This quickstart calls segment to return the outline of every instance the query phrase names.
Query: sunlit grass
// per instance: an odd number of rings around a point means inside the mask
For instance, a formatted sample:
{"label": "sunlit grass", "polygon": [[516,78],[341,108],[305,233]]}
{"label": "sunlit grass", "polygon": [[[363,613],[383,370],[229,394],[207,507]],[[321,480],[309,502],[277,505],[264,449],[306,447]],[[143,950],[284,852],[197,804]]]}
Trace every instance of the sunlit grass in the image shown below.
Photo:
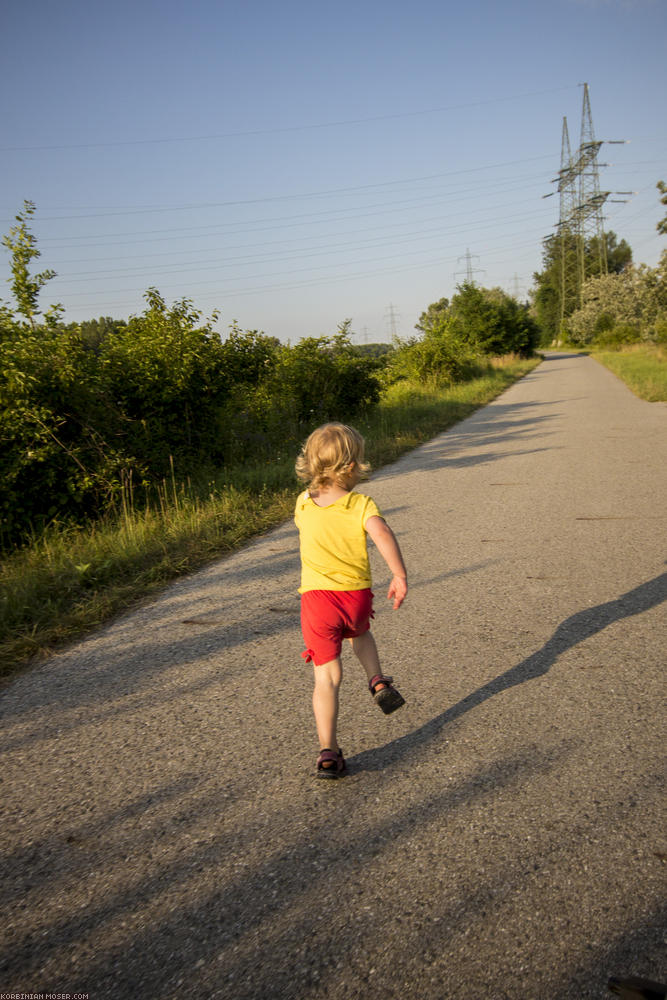
{"label": "sunlit grass", "polygon": [[0,567],[0,674],[9,671],[13,665],[104,622],[140,597],[151,594],[172,579],[197,568],[214,557],[234,549],[251,537],[288,516],[293,506],[293,490],[251,491],[225,487],[206,498],[193,497],[181,489],[176,504],[170,496],[167,503],[141,511],[129,509],[118,517],[107,517],[86,528],[53,525],[30,545],[8,557]]}
{"label": "sunlit grass", "polygon": [[641,398],[650,402],[667,401],[667,348],[657,345],[638,344],[625,347],[617,351],[593,350],[593,357],[604,365],[625,382],[634,393]]}
{"label": "sunlit grass", "polygon": [[[189,573],[218,556],[231,551],[291,515],[298,487],[293,472],[296,442],[290,452],[276,457],[276,461],[225,470],[205,486],[178,485],[175,477],[164,483],[149,505],[137,510],[130,487],[125,490],[119,512],[82,528],[55,524],[30,543],[7,557],[0,566],[0,674],[9,674],[35,655],[41,655],[99,625],[138,600],[154,593],[173,578]],[[539,362],[513,358],[496,360],[480,378],[444,389],[402,384],[389,388],[376,410],[366,419],[355,421],[367,440],[367,455],[374,468],[385,465],[487,403]]]}

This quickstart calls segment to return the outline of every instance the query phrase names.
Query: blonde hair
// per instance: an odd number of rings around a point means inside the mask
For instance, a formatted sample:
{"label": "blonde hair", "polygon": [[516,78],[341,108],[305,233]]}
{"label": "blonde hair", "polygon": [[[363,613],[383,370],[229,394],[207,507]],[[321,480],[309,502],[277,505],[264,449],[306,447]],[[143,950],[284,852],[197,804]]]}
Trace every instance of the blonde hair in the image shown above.
{"label": "blonde hair", "polygon": [[370,469],[370,464],[364,461],[364,439],[356,429],[336,422],[323,425],[311,433],[302,448],[295,465],[297,477],[314,489],[326,488],[332,485],[337,485],[345,489],[351,489],[357,482],[366,477]]}

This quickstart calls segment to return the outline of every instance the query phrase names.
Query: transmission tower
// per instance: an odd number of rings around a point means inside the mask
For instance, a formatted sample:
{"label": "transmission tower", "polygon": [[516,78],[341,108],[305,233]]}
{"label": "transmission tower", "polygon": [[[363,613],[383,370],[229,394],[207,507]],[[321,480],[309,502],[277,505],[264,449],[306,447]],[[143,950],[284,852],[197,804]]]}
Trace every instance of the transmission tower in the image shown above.
{"label": "transmission tower", "polygon": [[606,240],[604,231],[603,206],[610,192],[600,192],[598,155],[603,142],[596,141],[593,125],[588,84],[584,83],[584,88],[579,155],[577,166],[579,182],[579,202],[577,208],[579,223],[579,275],[580,289],[587,278],[585,252],[592,236],[597,238],[597,274],[607,274]]}
{"label": "transmission tower", "polygon": [[472,263],[473,258],[480,260],[479,255],[471,254],[469,248],[466,249],[466,254],[458,258],[458,262],[465,260],[466,264],[466,268],[465,272],[455,272],[454,275],[455,282],[458,275],[465,274],[465,280],[466,284],[475,285],[474,276],[475,273],[485,273],[481,268],[473,268]]}
{"label": "transmission tower", "polygon": [[558,179],[558,186],[560,206],[558,232],[560,247],[560,289],[559,330],[563,328],[564,320],[579,304],[580,283],[579,266],[579,249],[580,239],[578,213],[577,171],[572,159],[567,119],[563,118],[561,149],[561,163]]}
{"label": "transmission tower", "polygon": [[[560,172],[555,180],[560,198],[558,233],[560,245],[560,269],[559,310],[561,331],[566,317],[581,306],[582,287],[587,278],[597,274],[607,274],[607,250],[604,226],[603,207],[611,192],[600,190],[599,168],[608,164],[598,164],[598,155],[603,142],[596,140],[593,125],[588,84],[584,84],[580,145],[575,159],[571,153],[567,119],[563,118]],[[594,236],[596,240],[597,260],[592,260],[589,253]],[[607,140],[607,144],[621,144],[626,141]],[[614,192],[626,195],[633,192]]]}
{"label": "transmission tower", "polygon": [[398,337],[398,326],[397,321],[401,314],[396,315],[394,305],[390,303],[388,307],[388,311],[385,315],[385,320],[387,320],[389,327],[389,332],[393,342]]}

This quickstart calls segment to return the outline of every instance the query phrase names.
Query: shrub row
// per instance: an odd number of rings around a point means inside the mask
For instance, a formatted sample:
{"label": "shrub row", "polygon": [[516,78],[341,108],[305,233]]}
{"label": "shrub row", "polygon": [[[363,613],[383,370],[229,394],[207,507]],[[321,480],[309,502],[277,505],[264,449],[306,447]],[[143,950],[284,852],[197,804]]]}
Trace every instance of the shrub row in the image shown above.
{"label": "shrub row", "polygon": [[29,328],[16,323],[6,312],[0,319],[0,512],[3,543],[11,543],[54,517],[81,520],[110,509],[128,484],[147,493],[176,469],[179,478],[205,475],[207,470],[241,462],[269,460],[289,440],[298,440],[306,426],[345,414],[349,419],[375,404],[380,397],[379,361],[361,354],[350,342],[347,323],[332,337],[307,338],[291,348],[264,334],[234,328],[224,342],[186,299],[168,308],[158,292],[151,288],[145,313],[124,323],[105,322],[103,335],[92,338],[78,326]]}

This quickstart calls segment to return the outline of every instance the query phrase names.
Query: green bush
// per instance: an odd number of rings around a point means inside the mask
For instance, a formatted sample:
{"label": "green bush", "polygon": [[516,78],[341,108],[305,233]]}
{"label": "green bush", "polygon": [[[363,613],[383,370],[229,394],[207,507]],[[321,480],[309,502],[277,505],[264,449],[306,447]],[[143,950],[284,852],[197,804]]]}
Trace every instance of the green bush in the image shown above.
{"label": "green bush", "polygon": [[359,354],[350,341],[348,332],[349,322],[342,324],[338,334],[331,337],[305,338],[293,347],[283,349],[274,376],[273,387],[276,397],[281,399],[292,420],[299,425],[314,425],[333,419],[346,421],[376,404],[380,397],[381,384],[377,373],[383,363],[373,358]]}
{"label": "green bush", "polygon": [[449,317],[437,321],[420,339],[414,338],[399,344],[399,348],[391,358],[387,368],[388,384],[404,379],[425,383],[433,387],[438,387],[469,379],[480,373],[479,354],[460,335],[457,323]]}
{"label": "green bush", "polygon": [[79,520],[98,516],[114,505],[128,483],[140,485],[149,496],[165,477],[203,479],[217,468],[272,461],[298,442],[315,424],[331,419],[350,420],[377,404],[381,389],[378,372],[385,362],[358,351],[350,342],[347,323],[334,337],[307,338],[292,348],[256,331],[240,331],[235,323],[225,343],[186,299],[168,308],[156,289],[148,290],[146,312],[123,323],[107,321],[81,334],[79,326],[30,328],[15,324],[9,312],[0,313],[0,533],[6,545],[55,518]]}
{"label": "green bush", "polygon": [[45,521],[67,513],[82,518],[109,503],[120,481],[123,469],[131,466],[134,460],[119,448],[113,438],[113,427],[116,422],[112,401],[106,396],[91,358],[76,333],[38,328],[34,331],[21,328],[13,339],[5,339],[0,344],[0,529],[3,539],[11,538]]}
{"label": "green bush", "polygon": [[[268,461],[293,450],[308,431],[318,424],[332,419],[349,420],[375,406],[380,399],[381,383],[379,372],[386,362],[360,350],[350,343],[347,321],[333,337],[304,338],[292,348],[275,341],[270,352],[255,367],[249,366],[244,370],[254,372],[250,379],[235,369],[235,384],[219,417],[220,435],[225,444],[225,462],[237,466],[249,457]],[[238,349],[249,335],[237,334],[235,344]],[[255,341],[255,346],[262,346],[261,341]]]}
{"label": "green bush", "polygon": [[522,357],[530,357],[539,343],[540,335],[539,327],[529,314],[528,307],[520,304],[499,288],[485,289],[466,282],[458,290],[451,303],[449,314],[457,320],[462,338],[484,355],[499,356],[507,354],[517,354]]}
{"label": "green bush", "polygon": [[216,413],[229,394],[230,380],[226,372],[223,345],[209,323],[201,325],[201,316],[186,299],[168,308],[155,288],[145,293],[149,304],[145,312],[109,334],[102,343],[99,355],[98,376],[117,416],[113,429],[115,440],[123,452],[136,456],[140,469],[154,479],[168,475],[173,461],[182,475],[189,475],[205,460],[219,461],[223,458],[216,433]]}
{"label": "green bush", "polygon": [[306,338],[292,348],[257,331],[241,331],[235,323],[224,343],[213,328],[215,316],[206,322],[187,298],[168,306],[155,287],[147,290],[145,312],[124,322],[107,317],[63,326],[60,306],[51,306],[38,325],[40,289],[55,275],[50,269],[31,276],[30,266],[40,254],[28,224],[36,207],[28,201],[4,242],[11,255],[12,287],[19,317],[0,301],[0,544],[10,545],[51,520],[81,520],[103,514],[136,483],[155,496],[164,477],[201,479],[217,468],[266,461],[297,441],[314,424],[331,419],[352,419],[376,405],[380,396],[381,351],[363,351],[351,345],[347,320],[334,337]]}
{"label": "green bush", "polygon": [[[444,337],[450,343],[438,346],[452,356],[457,350],[461,352],[463,366],[467,365],[469,352],[489,356],[516,354],[522,357],[531,357],[539,343],[540,331],[527,306],[522,305],[499,288],[485,289],[471,283],[463,283],[450,302],[444,298],[430,305],[421,316],[416,328],[423,333],[425,358],[416,361],[417,367],[439,369],[445,373],[449,362],[443,360],[442,364],[433,356],[436,346],[427,343],[429,337],[435,336],[439,341]],[[402,346],[411,348],[419,342],[412,340]],[[420,356],[421,350],[416,348],[413,353]],[[452,370],[457,366],[452,358]]]}
{"label": "green bush", "polygon": [[614,350],[622,348],[623,346],[639,342],[640,338],[640,333],[639,329],[631,324],[625,323],[612,326],[599,332],[595,338],[594,342],[595,346],[603,347]]}
{"label": "green bush", "polygon": [[603,336],[613,330],[616,321],[612,313],[606,312],[602,312],[598,317],[595,323],[594,330],[594,336],[597,338]]}

